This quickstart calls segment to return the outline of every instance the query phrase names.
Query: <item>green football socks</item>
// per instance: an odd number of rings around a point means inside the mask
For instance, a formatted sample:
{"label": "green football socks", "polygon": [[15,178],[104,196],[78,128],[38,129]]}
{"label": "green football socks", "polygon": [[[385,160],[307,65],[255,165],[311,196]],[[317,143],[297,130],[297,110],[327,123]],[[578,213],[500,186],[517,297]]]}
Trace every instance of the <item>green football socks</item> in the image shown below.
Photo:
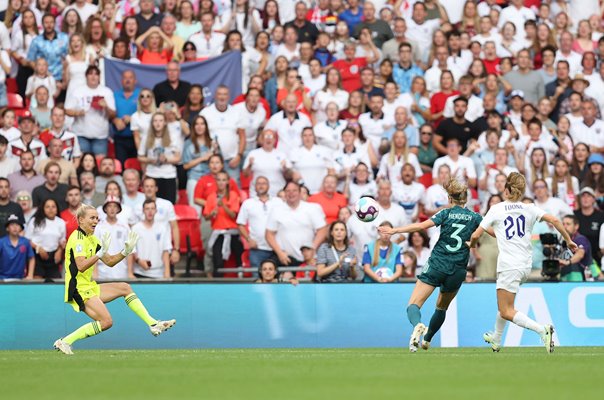
{"label": "green football socks", "polygon": [[82,326],[67,336],[63,338],[63,341],[71,345],[75,342],[79,340],[99,334],[102,331],[100,321],[95,321],[86,324]]}
{"label": "green football socks", "polygon": [[158,321],[151,317],[143,304],[136,295],[134,292],[125,297],[125,301],[129,308],[138,316],[149,326],[155,325]]}

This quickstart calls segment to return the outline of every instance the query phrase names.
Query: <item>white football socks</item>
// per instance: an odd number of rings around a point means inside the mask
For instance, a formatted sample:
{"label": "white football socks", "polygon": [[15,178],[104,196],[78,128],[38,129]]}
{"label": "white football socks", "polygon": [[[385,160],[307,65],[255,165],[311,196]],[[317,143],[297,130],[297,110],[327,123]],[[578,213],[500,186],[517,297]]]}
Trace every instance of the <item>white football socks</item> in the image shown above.
{"label": "white football socks", "polygon": [[507,321],[501,317],[501,315],[498,311],[497,313],[495,325],[493,339],[498,343],[502,342],[501,341],[503,332],[505,328]]}
{"label": "white football socks", "polygon": [[541,335],[545,332],[544,326],[539,324],[533,320],[523,313],[517,311],[513,319],[513,323],[524,328],[529,329]]}

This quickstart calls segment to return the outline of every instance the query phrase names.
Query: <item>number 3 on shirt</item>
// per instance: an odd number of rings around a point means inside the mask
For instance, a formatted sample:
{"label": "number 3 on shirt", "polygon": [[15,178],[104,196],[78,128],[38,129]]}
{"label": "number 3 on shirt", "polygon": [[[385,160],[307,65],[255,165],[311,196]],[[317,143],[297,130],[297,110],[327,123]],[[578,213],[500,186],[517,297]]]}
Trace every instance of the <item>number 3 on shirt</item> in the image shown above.
{"label": "number 3 on shirt", "polygon": [[446,245],[445,248],[451,252],[453,252],[458,251],[461,247],[463,243],[462,239],[459,237],[459,233],[467,226],[465,224],[461,224],[453,223],[452,226],[455,230],[451,235],[450,237],[455,240],[456,240],[457,244],[453,247],[449,246],[451,245]]}
{"label": "number 3 on shirt", "polygon": [[520,215],[515,220],[512,216],[508,216],[504,221],[504,225],[506,237],[507,241],[511,239],[516,235],[521,239],[525,234],[525,227],[526,221],[524,215]]}

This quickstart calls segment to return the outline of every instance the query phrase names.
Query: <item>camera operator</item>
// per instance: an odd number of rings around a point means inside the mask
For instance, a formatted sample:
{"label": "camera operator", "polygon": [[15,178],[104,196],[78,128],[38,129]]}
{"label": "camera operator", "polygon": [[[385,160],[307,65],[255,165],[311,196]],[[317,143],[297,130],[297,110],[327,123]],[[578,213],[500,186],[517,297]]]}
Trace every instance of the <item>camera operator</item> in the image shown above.
{"label": "camera operator", "polygon": [[570,259],[560,259],[560,280],[566,282],[576,282],[585,281],[585,269],[589,267],[592,263],[591,246],[589,240],[584,236],[579,233],[579,219],[574,215],[568,215],[563,218],[562,222],[565,229],[572,239],[578,246],[578,250],[574,253]]}

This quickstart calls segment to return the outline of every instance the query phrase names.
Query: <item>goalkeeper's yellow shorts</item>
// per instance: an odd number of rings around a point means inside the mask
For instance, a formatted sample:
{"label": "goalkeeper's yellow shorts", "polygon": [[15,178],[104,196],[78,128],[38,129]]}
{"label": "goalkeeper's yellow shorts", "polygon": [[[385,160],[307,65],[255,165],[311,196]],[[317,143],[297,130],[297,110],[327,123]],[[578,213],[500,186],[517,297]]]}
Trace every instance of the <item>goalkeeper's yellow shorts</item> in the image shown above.
{"label": "goalkeeper's yellow shorts", "polygon": [[[84,304],[91,298],[96,296],[100,297],[101,290],[99,284],[95,282],[91,282],[93,283],[88,284],[83,288],[78,287],[77,290]],[[79,304],[74,300],[66,302],[73,307],[76,312],[80,312],[81,308]]]}

